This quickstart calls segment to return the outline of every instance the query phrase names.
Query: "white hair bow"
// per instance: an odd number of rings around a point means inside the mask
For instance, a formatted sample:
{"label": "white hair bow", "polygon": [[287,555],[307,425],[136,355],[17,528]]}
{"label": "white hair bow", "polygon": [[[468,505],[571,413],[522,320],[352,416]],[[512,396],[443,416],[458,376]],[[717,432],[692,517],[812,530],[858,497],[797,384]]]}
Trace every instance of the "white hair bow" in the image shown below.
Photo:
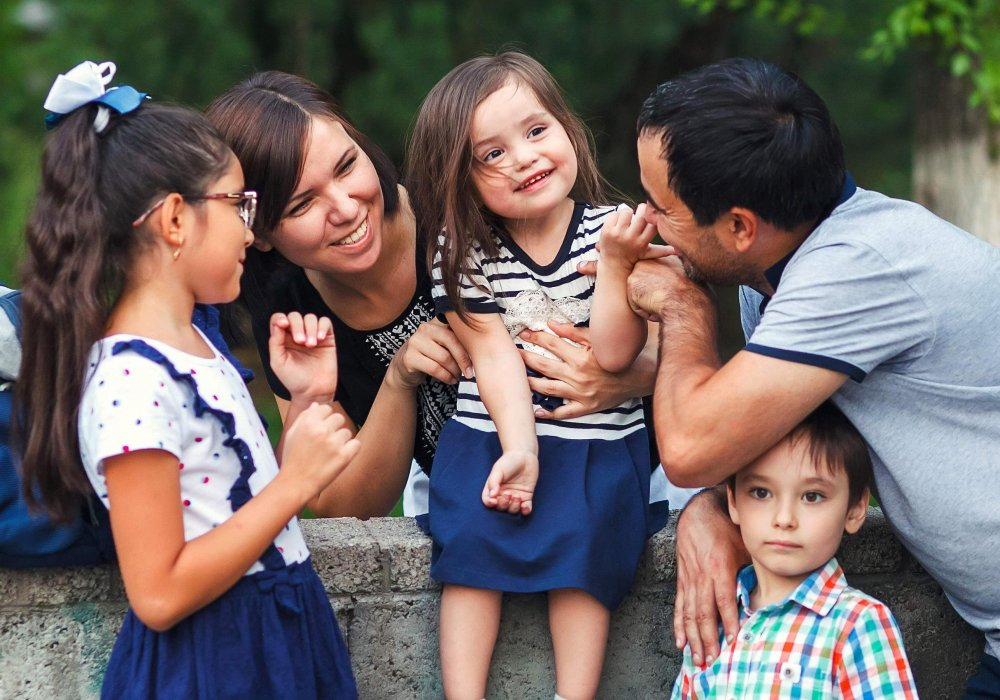
{"label": "white hair bow", "polygon": [[[84,61],[66,73],[58,75],[51,88],[43,105],[45,109],[60,117],[68,114],[78,108],[97,100],[105,95],[107,86],[115,75],[116,65],[112,62],[95,63],[90,61]],[[109,119],[109,109],[105,106],[100,104],[95,118],[94,127],[99,134],[107,126]]]}

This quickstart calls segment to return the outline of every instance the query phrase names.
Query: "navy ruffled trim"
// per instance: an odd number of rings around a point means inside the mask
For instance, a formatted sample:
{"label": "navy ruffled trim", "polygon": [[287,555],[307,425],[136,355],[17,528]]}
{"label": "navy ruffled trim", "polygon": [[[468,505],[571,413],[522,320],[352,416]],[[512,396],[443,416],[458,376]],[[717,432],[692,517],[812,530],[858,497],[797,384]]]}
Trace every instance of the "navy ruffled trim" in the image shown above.
{"label": "navy ruffled trim", "polygon": [[[235,420],[232,414],[212,407],[200,396],[196,380],[190,375],[180,372],[174,366],[162,353],[141,340],[118,341],[112,348],[112,356],[128,350],[159,364],[165,368],[174,380],[187,384],[194,394],[192,405],[195,415],[200,418],[207,413],[219,420],[227,437],[223,442],[223,446],[233,449],[236,453],[241,465],[240,475],[233,484],[228,497],[234,513],[252,498],[249,482],[250,477],[257,471],[248,444],[235,435]],[[267,570],[276,570],[285,567],[284,559],[272,542],[259,559]]]}

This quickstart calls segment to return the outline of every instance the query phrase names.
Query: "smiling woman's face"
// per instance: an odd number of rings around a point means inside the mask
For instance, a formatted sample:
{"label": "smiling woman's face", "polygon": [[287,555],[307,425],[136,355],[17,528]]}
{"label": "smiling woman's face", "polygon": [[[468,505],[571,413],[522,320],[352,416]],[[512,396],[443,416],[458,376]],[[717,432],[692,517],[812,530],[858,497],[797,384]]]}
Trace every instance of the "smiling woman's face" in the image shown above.
{"label": "smiling woman's face", "polygon": [[379,258],[381,252],[384,217],[384,202],[378,175],[371,160],[338,122],[322,117],[312,117],[305,150],[302,174],[282,215],[281,221],[264,246],[271,245],[291,262],[305,269],[328,273],[362,272],[371,268]]}

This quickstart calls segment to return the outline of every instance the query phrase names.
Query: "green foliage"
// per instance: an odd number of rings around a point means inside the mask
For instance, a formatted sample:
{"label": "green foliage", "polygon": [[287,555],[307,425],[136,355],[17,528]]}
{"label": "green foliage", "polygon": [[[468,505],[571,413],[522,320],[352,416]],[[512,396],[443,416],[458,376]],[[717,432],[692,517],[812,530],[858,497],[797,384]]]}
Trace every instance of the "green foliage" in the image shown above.
{"label": "green foliage", "polygon": [[886,26],[874,33],[866,56],[891,60],[902,50],[912,46],[928,47],[938,52],[946,62],[953,76],[968,79],[970,83],[970,105],[983,107],[993,122],[1000,122],[1000,7],[995,0],[906,0],[893,9],[887,19]]}
{"label": "green foliage", "polygon": [[[840,125],[853,172],[865,185],[905,197],[909,190],[910,77],[906,65],[860,60],[860,52],[881,21],[858,9],[863,0],[635,0],[622,4],[599,0],[555,0],[523,9],[485,0],[308,0],[282,4],[269,0],[169,0],[163,3],[122,2],[118,0],[0,0],[0,185],[0,280],[13,282],[24,224],[35,187],[43,135],[41,103],[54,76],[84,59],[116,61],[118,78],[152,94],[155,98],[199,106],[256,70],[277,69],[303,74],[331,91],[358,125],[398,163],[402,163],[405,139],[424,94],[449,68],[474,55],[513,46],[530,52],[550,69],[595,134],[602,171],[619,189],[639,197],[634,147],[634,121],[639,105],[657,83],[681,71],[731,55],[754,55],[788,66],[806,78],[827,100]],[[889,0],[871,0],[880,8]]]}
{"label": "green foliage", "polygon": [[[791,27],[804,36],[830,35],[831,31],[838,33],[844,30],[867,33],[867,42],[861,54],[866,60],[892,61],[911,48],[931,53],[947,66],[952,75],[968,81],[971,107],[983,106],[992,121],[1000,123],[1000,4],[995,0],[870,0],[859,2],[811,2],[803,0],[680,0],[684,4],[707,14],[722,7],[732,11],[749,11]],[[878,25],[873,29],[869,26],[872,17],[877,18]]]}

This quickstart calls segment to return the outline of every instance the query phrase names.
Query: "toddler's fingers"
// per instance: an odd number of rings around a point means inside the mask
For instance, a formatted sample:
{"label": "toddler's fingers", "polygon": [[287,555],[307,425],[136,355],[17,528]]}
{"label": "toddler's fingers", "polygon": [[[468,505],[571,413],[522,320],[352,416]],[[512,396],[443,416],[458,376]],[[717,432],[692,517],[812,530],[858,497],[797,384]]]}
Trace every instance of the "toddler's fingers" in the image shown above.
{"label": "toddler's fingers", "polygon": [[[511,514],[516,514],[520,512],[522,500],[519,497],[505,494],[501,494],[501,509]],[[506,507],[502,506],[506,498]]]}
{"label": "toddler's fingers", "polygon": [[622,220],[626,222],[630,221],[633,216],[633,211],[629,205],[625,203],[620,203],[616,208],[613,215],[618,217]]}
{"label": "toddler's fingers", "polygon": [[497,508],[497,499],[489,494],[488,486],[484,488],[482,494],[482,501],[485,506],[491,508]]}
{"label": "toddler's fingers", "polygon": [[500,487],[502,480],[502,474],[497,469],[492,469],[488,477],[483,492],[483,502],[489,507],[498,507],[498,499],[500,495]]}
{"label": "toddler's fingers", "polygon": [[521,515],[525,516],[530,515],[533,509],[533,503],[532,499],[528,499],[521,502],[520,511]]}
{"label": "toddler's fingers", "polygon": [[497,509],[501,511],[505,511],[509,512],[511,504],[511,496],[506,493],[501,493],[497,498]]}
{"label": "toddler's fingers", "polygon": [[648,245],[646,249],[640,257],[641,260],[647,260],[677,255],[676,249],[669,245],[651,244]]}

